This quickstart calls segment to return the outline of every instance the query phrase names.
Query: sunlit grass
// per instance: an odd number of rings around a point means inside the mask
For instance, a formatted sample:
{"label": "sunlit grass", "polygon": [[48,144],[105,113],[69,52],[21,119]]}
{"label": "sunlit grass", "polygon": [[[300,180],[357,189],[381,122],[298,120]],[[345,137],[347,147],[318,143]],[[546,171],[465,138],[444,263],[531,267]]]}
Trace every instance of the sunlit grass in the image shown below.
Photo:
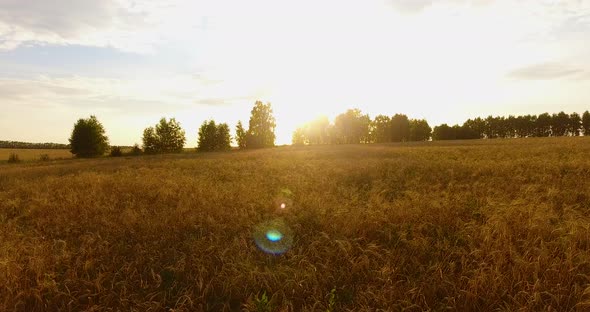
{"label": "sunlit grass", "polygon": [[[208,154],[185,153],[178,155],[13,164],[0,166],[0,310],[42,311],[49,310],[87,310],[190,311],[257,310],[262,306],[271,311],[340,311],[411,310],[505,311],[584,310],[590,306],[590,138],[549,138],[385,145],[319,146]],[[271,255],[259,250],[252,236],[256,226],[280,217],[293,233],[292,247],[283,255]],[[284,210],[276,199],[288,195],[290,202]],[[276,233],[267,232],[272,240],[280,237]]]}
{"label": "sunlit grass", "polygon": [[8,160],[10,154],[16,154],[20,159],[24,161],[39,160],[45,155],[49,156],[49,159],[68,159],[73,157],[69,150],[63,149],[16,149],[0,148],[0,163]]}

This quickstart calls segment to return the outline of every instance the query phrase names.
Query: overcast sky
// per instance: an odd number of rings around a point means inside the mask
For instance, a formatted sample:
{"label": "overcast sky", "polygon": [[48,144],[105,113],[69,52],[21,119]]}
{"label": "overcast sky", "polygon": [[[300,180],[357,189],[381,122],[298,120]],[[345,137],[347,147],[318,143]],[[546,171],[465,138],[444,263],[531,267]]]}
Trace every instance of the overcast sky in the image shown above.
{"label": "overcast sky", "polygon": [[462,122],[469,117],[566,111],[582,112],[590,107],[590,0],[474,0],[299,0],[295,1],[259,0],[99,0],[0,0],[0,140],[66,143],[76,119],[94,114],[102,121],[113,145],[140,143],[143,129],[156,123],[160,117],[176,117],[187,131],[188,147],[196,145],[198,127],[206,118],[229,123],[232,128],[239,119],[246,123],[255,100],[272,101],[277,121],[278,144],[290,143],[292,131],[300,124],[322,114],[331,118],[349,108],[357,107],[371,115],[404,113],[414,118],[425,118],[433,125]]}

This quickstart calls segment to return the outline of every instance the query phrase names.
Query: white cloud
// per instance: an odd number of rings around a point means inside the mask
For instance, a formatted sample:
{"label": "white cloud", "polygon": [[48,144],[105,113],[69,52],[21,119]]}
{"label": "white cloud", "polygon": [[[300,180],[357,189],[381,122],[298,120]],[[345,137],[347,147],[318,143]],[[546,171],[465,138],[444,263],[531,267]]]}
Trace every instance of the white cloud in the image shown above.
{"label": "white cloud", "polygon": [[154,46],[165,42],[172,38],[178,38],[184,36],[201,22],[180,14],[181,10],[188,9],[187,5],[188,1],[161,1],[105,0],[66,0],[48,1],[26,0],[0,0],[0,49],[13,49],[24,44],[52,44],[67,45],[71,44],[104,47],[114,47],[121,50],[142,53],[153,52]]}

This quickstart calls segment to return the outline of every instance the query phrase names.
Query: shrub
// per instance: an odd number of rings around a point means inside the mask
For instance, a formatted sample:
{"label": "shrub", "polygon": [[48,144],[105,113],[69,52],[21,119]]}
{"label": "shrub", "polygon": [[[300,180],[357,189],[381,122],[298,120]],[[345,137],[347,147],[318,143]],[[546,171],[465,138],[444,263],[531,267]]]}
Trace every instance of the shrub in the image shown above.
{"label": "shrub", "polygon": [[110,156],[113,157],[119,157],[123,156],[123,153],[121,147],[117,146],[113,146],[111,149]]}
{"label": "shrub", "polygon": [[129,151],[129,155],[136,156],[138,156],[142,154],[142,150],[137,143],[132,148],[130,152]]}
{"label": "shrub", "polygon": [[17,163],[21,162],[20,157],[19,158],[18,154],[14,153],[10,153],[9,157],[8,158],[8,162],[11,163]]}

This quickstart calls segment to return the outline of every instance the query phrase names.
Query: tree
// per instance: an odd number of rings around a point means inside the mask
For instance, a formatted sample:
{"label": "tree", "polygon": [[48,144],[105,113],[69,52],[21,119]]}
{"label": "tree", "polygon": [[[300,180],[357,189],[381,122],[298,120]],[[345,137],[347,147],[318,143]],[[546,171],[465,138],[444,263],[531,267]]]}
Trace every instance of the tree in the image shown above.
{"label": "tree", "polygon": [[217,142],[216,149],[219,151],[231,150],[231,142],[232,140],[230,132],[230,128],[228,124],[227,123],[217,124],[217,131],[216,142]]}
{"label": "tree", "polygon": [[249,128],[246,137],[246,148],[255,148],[274,147],[276,137],[275,135],[276,121],[273,115],[273,111],[270,103],[264,104],[260,101],[257,101],[252,109],[249,124]]}
{"label": "tree", "polygon": [[162,118],[159,123],[154,126],[156,127],[150,127],[145,129],[143,135],[143,145],[145,153],[177,153],[182,152],[186,141],[185,132],[181,127],[181,125],[173,117],[168,121],[164,118]]}
{"label": "tree", "polygon": [[568,129],[568,125],[570,122],[569,115],[562,111],[557,114],[553,114],[551,120],[552,137],[553,136],[563,136],[567,135]]}
{"label": "tree", "polygon": [[463,127],[469,129],[469,131],[476,134],[474,138],[479,138],[481,139],[485,137],[486,124],[484,120],[479,117],[474,119],[468,119],[463,125]]}
{"label": "tree", "polygon": [[104,126],[98,121],[96,117],[92,115],[87,119],[79,119],[74,126],[71,136],[69,140],[71,147],[71,153],[79,157],[84,157],[82,158],[101,156],[108,150],[109,145],[108,138],[105,134]]}
{"label": "tree", "polygon": [[153,127],[149,127],[144,130],[143,135],[142,142],[143,140],[143,149],[145,153],[150,154],[154,154],[158,152],[159,150],[158,143],[158,139],[156,135],[155,130]]}
{"label": "tree", "polygon": [[410,122],[407,116],[402,114],[397,114],[392,117],[391,122],[391,138],[393,142],[404,142],[409,140],[410,130]]}
{"label": "tree", "polygon": [[369,143],[370,139],[369,133],[370,119],[368,115],[363,115],[359,109],[349,109],[344,113],[337,116],[334,123],[334,128],[335,134],[339,143],[350,144]]}
{"label": "tree", "polygon": [[452,140],[456,139],[455,130],[451,127],[446,124],[443,124],[435,127],[432,134],[433,140]]}
{"label": "tree", "polygon": [[485,120],[485,129],[484,134],[485,132],[485,137],[489,139],[493,139],[498,137],[498,127],[497,125],[498,123],[496,118],[490,115]]}
{"label": "tree", "polygon": [[305,133],[305,137],[309,144],[326,144],[328,141],[327,130],[330,123],[326,116],[321,116],[308,123],[304,129]]}
{"label": "tree", "polygon": [[391,142],[391,117],[383,115],[377,115],[371,123],[371,131],[372,141],[376,143],[386,143]]}
{"label": "tree", "polygon": [[301,128],[297,128],[293,134],[292,139],[292,144],[295,145],[301,146],[306,144],[306,140],[305,129],[300,127]]}
{"label": "tree", "polygon": [[569,118],[570,116],[568,127],[568,131],[570,135],[575,136],[579,136],[581,131],[582,125],[582,120],[579,114],[575,112],[571,114],[570,114]]}
{"label": "tree", "polygon": [[452,127],[454,139],[463,140],[475,139],[479,139],[479,135],[475,130],[464,124],[463,126],[456,125]]}
{"label": "tree", "polygon": [[582,116],[582,126],[584,133],[585,136],[590,136],[590,113],[588,110],[584,112]]}
{"label": "tree", "polygon": [[536,121],[535,128],[535,132],[537,137],[548,137],[551,135],[551,131],[552,117],[547,113],[543,113],[538,116]]}
{"label": "tree", "polygon": [[507,138],[515,138],[517,135],[517,130],[518,126],[517,123],[517,119],[518,118],[513,115],[509,115],[505,120],[504,129],[505,127],[505,133],[504,137]]}
{"label": "tree", "polygon": [[229,126],[225,123],[216,125],[215,121],[211,120],[212,121],[205,121],[201,126],[198,133],[199,137],[197,150],[206,152],[209,151],[221,151],[228,150],[232,147],[230,146],[231,140]]}
{"label": "tree", "polygon": [[238,121],[237,125],[236,126],[236,144],[237,142],[239,148],[242,149],[246,147],[246,142],[247,132],[244,128],[241,121]]}
{"label": "tree", "polygon": [[427,121],[423,119],[422,120],[412,119],[410,120],[409,139],[411,141],[425,141],[429,140],[431,136],[432,130]]}

